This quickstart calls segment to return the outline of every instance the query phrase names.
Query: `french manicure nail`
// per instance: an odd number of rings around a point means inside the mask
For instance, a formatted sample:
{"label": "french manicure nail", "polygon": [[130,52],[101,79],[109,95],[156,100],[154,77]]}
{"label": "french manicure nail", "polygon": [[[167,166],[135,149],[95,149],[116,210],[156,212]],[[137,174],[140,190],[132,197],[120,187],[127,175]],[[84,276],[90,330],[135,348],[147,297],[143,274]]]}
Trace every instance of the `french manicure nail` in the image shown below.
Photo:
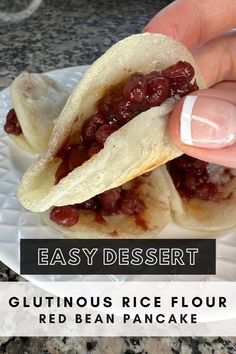
{"label": "french manicure nail", "polygon": [[236,106],[228,100],[212,97],[202,96],[187,96],[184,101],[180,119],[180,139],[185,144],[205,148],[222,148],[233,144],[236,140]]}

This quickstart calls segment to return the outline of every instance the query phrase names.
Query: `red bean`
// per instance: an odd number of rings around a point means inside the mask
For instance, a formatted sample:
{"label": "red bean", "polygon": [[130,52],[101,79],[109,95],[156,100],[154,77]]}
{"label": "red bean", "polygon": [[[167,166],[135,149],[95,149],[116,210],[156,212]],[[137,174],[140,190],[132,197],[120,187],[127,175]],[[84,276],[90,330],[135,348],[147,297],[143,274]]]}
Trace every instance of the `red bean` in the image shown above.
{"label": "red bean", "polygon": [[106,118],[109,121],[114,119],[113,111],[113,107],[112,104],[111,99],[104,99],[99,102],[98,107],[99,112],[101,112]]}
{"label": "red bean", "polygon": [[186,177],[185,179],[184,177],[184,185],[185,189],[186,189],[190,192],[195,192],[199,184],[199,182],[197,178],[195,177],[194,172],[193,173],[189,173]]}
{"label": "red bean", "polygon": [[102,204],[111,203],[116,201],[120,198],[122,189],[119,187],[117,187],[104,192],[99,195],[98,196],[99,200]]}
{"label": "red bean", "polygon": [[5,132],[8,134],[13,134],[15,129],[15,128],[14,124],[10,123],[5,123],[4,128]]}
{"label": "red bean", "polygon": [[96,198],[92,198],[82,203],[76,205],[80,209],[94,211],[98,209],[98,204]]}
{"label": "red bean", "polygon": [[197,197],[205,201],[211,200],[216,196],[217,192],[217,188],[215,184],[210,182],[206,183],[203,183],[199,186],[198,187],[196,193]]}
{"label": "red bean", "polygon": [[98,143],[103,144],[105,144],[104,143],[108,137],[110,135],[115,131],[118,129],[119,129],[119,125],[115,124],[105,124],[102,126],[96,131],[95,136]]}
{"label": "red bean", "polygon": [[9,123],[15,123],[17,119],[15,110],[14,109],[10,109],[6,117],[6,122]]}
{"label": "red bean", "polygon": [[203,177],[208,178],[209,176],[207,170],[207,162],[196,159],[193,163],[194,172],[195,176],[199,177]]}
{"label": "red bean", "polygon": [[90,144],[96,141],[95,134],[98,128],[106,123],[107,121],[103,114],[98,112],[99,113],[97,113],[93,115],[84,122],[81,129],[81,135],[82,139],[85,144]]}
{"label": "red bean", "polygon": [[115,110],[117,106],[123,99],[122,92],[122,90],[119,86],[118,88],[112,89],[112,90],[109,94],[104,96],[103,99],[100,100],[98,104],[98,111],[102,113],[106,118],[108,122],[116,121],[115,112]]}
{"label": "red bean", "polygon": [[130,190],[126,191],[123,191],[121,198],[120,207],[121,212],[127,215],[135,215],[141,213],[145,210],[145,206],[143,202],[139,197],[137,194]]}
{"label": "red bean", "polygon": [[186,81],[171,81],[170,84],[170,88],[171,96],[173,96],[177,95],[182,98],[183,97],[199,89],[198,85],[196,83],[192,84]]}
{"label": "red bean", "polygon": [[102,148],[102,145],[98,144],[95,144],[91,146],[88,151],[88,157],[90,158],[94,155],[98,153]]}
{"label": "red bean", "polygon": [[62,178],[66,177],[70,171],[68,159],[64,159],[60,164],[57,169],[55,176],[55,184],[58,184]]}
{"label": "red bean", "polygon": [[147,81],[146,77],[143,73],[139,73],[137,72],[132,74],[126,82],[123,90],[123,94],[124,98],[132,103],[137,104],[141,103],[144,99],[147,93]]}
{"label": "red bean", "polygon": [[51,210],[50,215],[50,220],[51,220],[59,225],[61,225],[65,227],[69,227],[73,226],[78,223],[79,219],[79,215],[77,210],[75,207],[71,206],[63,206],[61,207],[55,207]]}
{"label": "red bean", "polygon": [[20,123],[16,123],[15,130],[14,131],[14,135],[19,136],[21,133],[22,135],[22,130],[19,124]]}
{"label": "red bean", "polygon": [[71,148],[69,158],[69,167],[70,171],[72,171],[79,166],[81,166],[87,159],[88,161],[88,153],[86,148],[82,145],[77,145],[79,146],[73,147]]}
{"label": "red bean", "polygon": [[100,214],[103,215],[108,215],[117,214],[119,210],[118,206],[118,202],[113,202],[115,203],[109,203],[108,205],[108,203],[101,206],[100,204]]}
{"label": "red bean", "polygon": [[167,77],[171,79],[177,79],[182,78],[186,79],[186,81],[190,82],[193,78],[195,73],[194,70],[193,66],[189,63],[185,61],[180,61],[175,64],[170,66],[162,71],[162,74]]}
{"label": "red bean", "polygon": [[186,172],[192,169],[193,164],[193,160],[192,157],[185,155],[183,155],[178,158],[174,159],[170,164],[176,168],[179,169],[184,170]]}
{"label": "red bean", "polygon": [[117,104],[114,109],[114,116],[116,120],[121,126],[123,125],[133,118],[134,116],[132,109],[132,105],[131,105],[130,101],[120,100]]}
{"label": "red bean", "polygon": [[207,162],[202,161],[186,155],[182,155],[182,156],[168,163],[168,169],[173,180],[174,184],[180,195],[182,197],[185,199],[191,199],[196,198],[202,200],[212,200],[216,195],[218,191],[218,186],[215,184],[209,181],[209,175],[207,169]]}
{"label": "red bean", "polygon": [[100,208],[100,212],[105,215],[110,215],[114,213],[117,213],[118,209],[118,202],[120,198],[121,194],[121,189],[119,186],[118,188],[114,188],[110,190],[106,191],[101,194],[97,196],[99,203]]}
{"label": "red bean", "polygon": [[150,107],[158,106],[162,104],[169,96],[169,82],[165,77],[161,76],[151,76],[148,80],[148,94],[147,101]]}
{"label": "red bean", "polygon": [[15,111],[14,109],[10,109],[6,117],[6,122],[4,126],[4,129],[7,134],[13,134],[17,136],[19,136],[22,132],[22,130]]}

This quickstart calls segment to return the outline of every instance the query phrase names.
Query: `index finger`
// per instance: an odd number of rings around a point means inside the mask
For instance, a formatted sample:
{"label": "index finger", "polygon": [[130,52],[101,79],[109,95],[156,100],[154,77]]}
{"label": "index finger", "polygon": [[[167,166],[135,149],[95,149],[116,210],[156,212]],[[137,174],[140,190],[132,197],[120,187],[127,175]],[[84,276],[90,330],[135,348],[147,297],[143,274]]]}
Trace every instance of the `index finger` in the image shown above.
{"label": "index finger", "polygon": [[165,34],[182,42],[189,48],[193,48],[200,44],[205,42],[235,27],[236,25],[236,0],[177,0],[165,8],[156,15],[153,18],[144,29],[145,32],[160,33]]}

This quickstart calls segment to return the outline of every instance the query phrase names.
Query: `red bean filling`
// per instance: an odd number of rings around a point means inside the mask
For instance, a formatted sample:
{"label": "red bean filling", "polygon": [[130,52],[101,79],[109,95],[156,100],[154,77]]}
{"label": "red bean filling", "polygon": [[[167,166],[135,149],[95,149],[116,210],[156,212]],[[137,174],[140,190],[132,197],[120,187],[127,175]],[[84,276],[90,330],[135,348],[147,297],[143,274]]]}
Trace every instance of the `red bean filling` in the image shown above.
{"label": "red bean filling", "polygon": [[[171,176],[175,186],[181,197],[185,200],[190,200],[194,198],[206,201],[212,200],[216,200],[216,197],[219,190],[218,189],[221,184],[217,184],[210,181],[209,174],[207,169],[208,163],[194,158],[187,155],[183,155],[173,160],[167,164],[169,172]],[[223,173],[228,175],[231,171],[226,167],[223,172]],[[230,177],[233,178],[233,176]]]}
{"label": "red bean filling", "polygon": [[6,117],[6,122],[4,126],[4,129],[7,134],[13,134],[17,136],[21,134],[22,132],[22,130],[14,109],[11,109],[8,113]]}
{"label": "red bean filling", "polygon": [[58,224],[66,227],[70,227],[76,224],[79,220],[79,215],[76,208],[73,206],[64,206],[62,207],[55,207],[51,210],[50,215],[50,219]]}
{"label": "red bean filling", "polygon": [[[79,135],[80,144],[72,145],[67,145],[56,155],[62,159],[55,175],[55,185],[69,173],[82,164],[102,149],[107,138],[114,132],[142,112],[146,111],[152,107],[161,105],[167,99],[175,96],[182,97],[189,93],[198,89],[196,82],[191,83],[194,76],[194,69],[188,62],[180,61],[178,63],[169,67],[162,71],[154,71],[145,75],[145,74],[138,72],[133,73],[126,81],[110,89],[98,103],[97,108],[97,112],[89,117],[82,125]],[[82,209],[95,211],[101,215],[109,215],[117,213],[122,213],[128,215],[137,215],[142,213],[146,206],[134,190],[125,191],[120,188],[116,188],[105,192],[81,204],[76,205],[76,209]],[[61,224],[61,213],[58,219],[54,217],[55,222]],[[54,213],[54,207],[51,213]]]}
{"label": "red bean filling", "polygon": [[[145,206],[143,202],[140,198],[138,194],[131,190],[124,190],[120,187],[117,187],[96,196],[82,203],[71,206],[61,207],[55,207],[51,210],[50,215],[50,219],[60,225],[67,226],[69,227],[74,225],[78,222],[79,218],[79,210],[84,210],[91,211],[95,212],[95,220],[100,222],[105,223],[105,219],[101,218],[100,216],[112,215],[113,214],[121,213],[132,216],[136,216],[144,212]],[[98,220],[97,215],[99,218]]]}

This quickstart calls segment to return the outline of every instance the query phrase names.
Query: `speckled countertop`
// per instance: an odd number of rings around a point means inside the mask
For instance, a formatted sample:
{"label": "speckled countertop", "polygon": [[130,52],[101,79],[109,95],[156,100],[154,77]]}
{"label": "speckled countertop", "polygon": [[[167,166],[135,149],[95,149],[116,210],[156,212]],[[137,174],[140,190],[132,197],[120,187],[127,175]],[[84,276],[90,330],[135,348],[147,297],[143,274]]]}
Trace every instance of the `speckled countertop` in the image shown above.
{"label": "speckled countertop", "polygon": [[[0,89],[8,86],[14,77],[24,70],[29,70],[35,72],[42,72],[65,67],[91,63],[99,56],[113,43],[133,33],[138,33],[152,16],[171,1],[157,0],[112,0],[108,1],[100,0],[0,0]],[[230,338],[80,338],[67,337],[57,338],[26,338],[12,337],[10,338],[0,338],[0,353],[17,354],[83,354],[87,353],[96,354],[179,354],[236,353],[236,338]],[[0,281],[14,281],[22,279],[20,277],[0,262]]]}

